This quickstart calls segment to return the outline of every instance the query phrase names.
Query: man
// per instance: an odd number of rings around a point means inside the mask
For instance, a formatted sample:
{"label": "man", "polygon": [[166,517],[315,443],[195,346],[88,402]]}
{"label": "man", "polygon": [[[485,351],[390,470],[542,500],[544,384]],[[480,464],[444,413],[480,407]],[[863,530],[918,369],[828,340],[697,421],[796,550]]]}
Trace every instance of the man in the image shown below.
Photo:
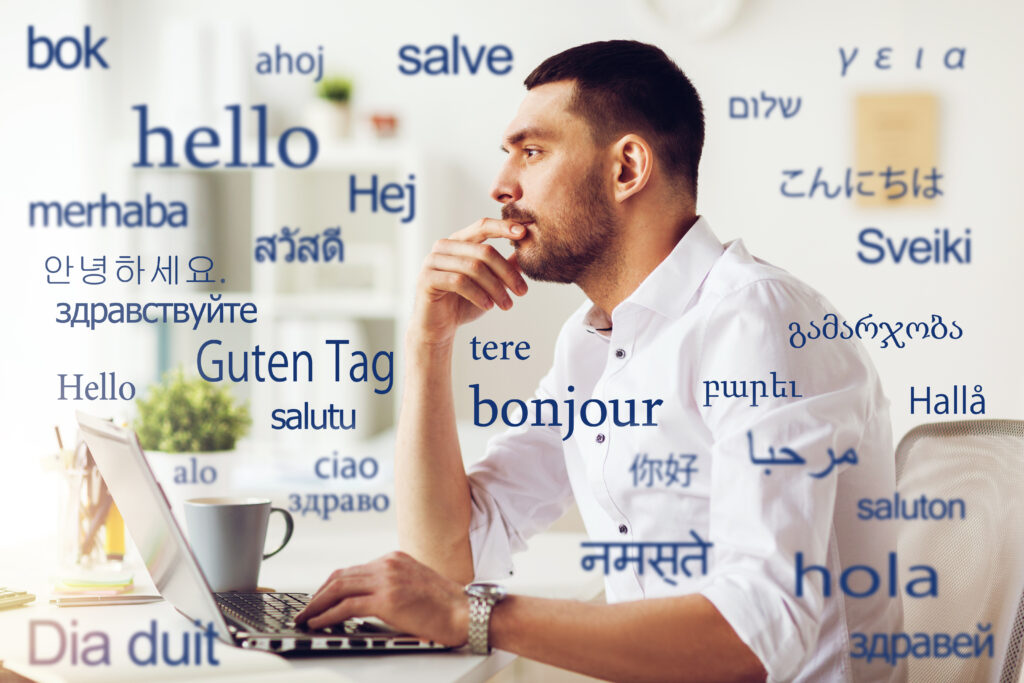
{"label": "man", "polygon": [[[857,499],[894,491],[894,468],[887,405],[874,370],[859,344],[839,338],[790,345],[789,323],[819,321],[833,310],[821,296],[785,272],[752,258],[739,241],[723,246],[695,210],[697,171],[703,140],[703,113],[698,95],[684,74],[657,48],[625,40],[579,46],[545,60],[525,81],[528,92],[503,141],[507,156],[491,195],[502,204],[502,220],[483,219],[435,244],[421,274],[407,340],[407,380],[398,434],[396,469],[399,533],[405,553],[333,573],[298,620],[317,628],[357,615],[374,615],[413,633],[447,644],[496,647],[569,669],[612,680],[895,680],[903,674],[880,659],[851,658],[853,634],[892,633],[902,626],[899,599],[860,583],[839,585],[842,569],[861,564],[882,573],[896,541],[889,528],[867,530],[854,514]],[[457,439],[451,381],[452,344],[457,327],[528,292],[523,273],[533,279],[577,283],[590,299],[563,326],[556,345],[554,365],[536,390],[538,412],[490,443],[486,458],[465,473]],[[476,587],[467,598],[463,583],[511,574],[511,555],[576,501],[593,542],[665,544],[689,556],[703,548],[706,561],[664,566],[645,558],[613,564],[605,582],[609,605],[508,596]],[[674,466],[674,479],[637,476],[645,461]],[[516,247],[508,260],[486,243],[489,238],[510,239]],[[590,418],[578,408],[588,400],[603,404],[605,420],[592,404]]]}

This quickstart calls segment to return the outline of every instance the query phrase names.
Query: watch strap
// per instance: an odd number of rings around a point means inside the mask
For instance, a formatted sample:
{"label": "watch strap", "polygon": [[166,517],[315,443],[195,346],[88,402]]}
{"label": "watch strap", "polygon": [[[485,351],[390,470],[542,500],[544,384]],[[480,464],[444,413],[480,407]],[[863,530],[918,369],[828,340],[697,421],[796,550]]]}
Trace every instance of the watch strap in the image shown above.
{"label": "watch strap", "polygon": [[491,612],[494,604],[494,600],[473,595],[469,595],[469,626],[468,643],[472,654],[489,654],[491,650],[489,643],[489,625]]}

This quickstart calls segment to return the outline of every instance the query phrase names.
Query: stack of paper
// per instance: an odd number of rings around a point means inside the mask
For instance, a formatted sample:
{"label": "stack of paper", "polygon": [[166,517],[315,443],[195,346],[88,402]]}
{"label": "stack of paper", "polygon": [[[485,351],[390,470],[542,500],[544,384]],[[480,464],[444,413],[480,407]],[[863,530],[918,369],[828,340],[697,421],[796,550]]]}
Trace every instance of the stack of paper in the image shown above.
{"label": "stack of paper", "polygon": [[76,573],[58,578],[54,585],[54,592],[61,594],[83,594],[99,596],[114,595],[132,590],[134,586],[132,573],[92,570],[82,570]]}

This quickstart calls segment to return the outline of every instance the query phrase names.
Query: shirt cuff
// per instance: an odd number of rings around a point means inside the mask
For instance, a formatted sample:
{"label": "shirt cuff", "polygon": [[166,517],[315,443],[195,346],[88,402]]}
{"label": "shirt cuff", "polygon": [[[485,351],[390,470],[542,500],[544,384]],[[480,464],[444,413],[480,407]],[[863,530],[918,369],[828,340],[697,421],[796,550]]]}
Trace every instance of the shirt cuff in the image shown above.
{"label": "shirt cuff", "polygon": [[470,524],[469,537],[472,553],[475,580],[506,580],[515,573],[512,554],[525,549],[526,545],[518,533],[508,527],[494,498],[481,486],[474,483],[471,476],[469,480],[471,493],[472,513]]}

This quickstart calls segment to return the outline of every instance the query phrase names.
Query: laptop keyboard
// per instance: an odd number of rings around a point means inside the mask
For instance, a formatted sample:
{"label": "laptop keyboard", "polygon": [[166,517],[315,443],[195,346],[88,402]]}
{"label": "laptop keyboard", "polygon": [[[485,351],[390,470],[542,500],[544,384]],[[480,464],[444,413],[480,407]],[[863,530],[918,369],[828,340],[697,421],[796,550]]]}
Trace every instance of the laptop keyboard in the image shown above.
{"label": "laptop keyboard", "polygon": [[303,594],[273,593],[216,593],[216,599],[219,607],[234,619],[261,632],[276,633],[295,631],[294,615],[301,611],[310,600],[310,596]]}
{"label": "laptop keyboard", "polygon": [[383,631],[359,619],[351,619],[336,625],[315,631],[306,631],[294,624],[294,616],[304,608],[311,598],[308,594],[296,593],[229,593],[215,593],[216,601],[221,610],[234,620],[262,633],[294,633],[299,630],[307,633],[342,634],[377,632]]}

